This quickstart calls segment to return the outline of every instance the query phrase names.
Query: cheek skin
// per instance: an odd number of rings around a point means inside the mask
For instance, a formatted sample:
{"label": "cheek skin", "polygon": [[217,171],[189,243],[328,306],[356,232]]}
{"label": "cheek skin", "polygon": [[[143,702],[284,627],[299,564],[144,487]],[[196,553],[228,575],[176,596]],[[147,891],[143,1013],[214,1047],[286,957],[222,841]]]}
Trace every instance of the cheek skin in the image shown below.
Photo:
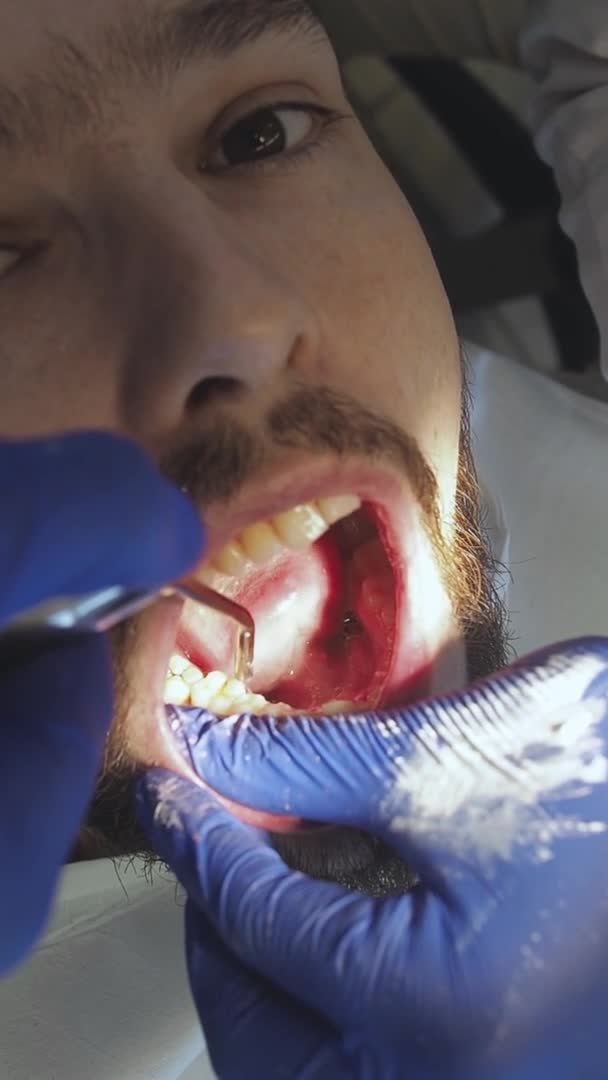
{"label": "cheek skin", "polygon": [[117,358],[121,355],[120,327],[111,310],[91,281],[85,265],[66,271],[59,256],[35,288],[22,287],[14,297],[10,290],[0,291],[0,367],[3,393],[0,402],[0,428],[7,437],[43,436],[79,426],[117,430]]}
{"label": "cheek skin", "polygon": [[[241,236],[274,273],[307,303],[320,327],[314,381],[346,392],[396,423],[416,439],[438,477],[446,535],[453,515],[460,421],[461,381],[458,343],[450,310],[427,244],[405,200],[357,124],[351,124],[347,134],[294,177],[248,187],[249,199],[240,196],[223,209],[238,221]],[[0,305],[0,323],[3,327],[0,357],[4,374],[4,394],[0,409],[3,432],[8,435],[43,433],[71,426],[75,415],[83,425],[116,429],[120,410],[117,397],[128,335],[138,308],[132,304],[119,320],[109,282],[96,279],[91,266],[77,262],[78,274],[64,268],[63,252],[41,295],[39,288],[6,299],[6,311]],[[200,249],[201,273],[207,256],[203,229]],[[257,413],[256,401],[250,397],[247,407],[249,418]],[[157,254],[160,275],[168,262]],[[215,213],[211,200],[205,212]]]}
{"label": "cheek skin", "polygon": [[306,251],[298,268],[292,268],[294,280],[306,273],[307,290],[322,325],[323,381],[349,392],[415,437],[438,478],[446,542],[450,540],[455,505],[462,394],[460,347],[450,307],[427,242],[407,202],[361,131],[354,156],[341,176],[328,182],[322,202],[306,214],[308,233],[292,250]]}

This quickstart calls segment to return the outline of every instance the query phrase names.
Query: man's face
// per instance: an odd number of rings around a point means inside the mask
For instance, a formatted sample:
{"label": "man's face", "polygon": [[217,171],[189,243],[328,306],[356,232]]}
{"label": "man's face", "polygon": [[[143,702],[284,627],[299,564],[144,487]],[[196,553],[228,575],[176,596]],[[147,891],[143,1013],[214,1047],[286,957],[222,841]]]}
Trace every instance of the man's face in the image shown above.
{"label": "man's face", "polygon": [[[496,668],[504,656],[501,621],[491,593],[488,556],[480,535],[463,406],[462,363],[450,310],[427,245],[406,201],[375,154],[346,99],[332,47],[306,4],[291,0],[25,0],[0,12],[0,408],[0,432],[17,437],[83,428],[109,429],[137,440],[196,501],[208,526],[209,546],[203,579],[254,611],[258,637],[254,691],[311,712],[336,699],[376,706],[457,687],[470,675]],[[203,671],[230,669],[233,627],[224,620],[170,604],[157,606],[116,635],[117,709],[98,806],[107,806],[132,763],[166,759],[168,743],[160,706],[170,654],[183,653]],[[116,801],[117,846],[129,846]],[[326,876],[348,877],[339,867]]]}

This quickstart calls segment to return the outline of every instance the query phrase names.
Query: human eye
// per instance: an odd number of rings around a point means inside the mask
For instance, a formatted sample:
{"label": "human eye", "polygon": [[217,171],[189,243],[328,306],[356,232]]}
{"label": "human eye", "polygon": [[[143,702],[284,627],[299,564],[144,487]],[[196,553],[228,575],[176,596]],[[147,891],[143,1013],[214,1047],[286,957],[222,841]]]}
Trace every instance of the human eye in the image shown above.
{"label": "human eye", "polygon": [[320,144],[324,135],[335,122],[343,117],[334,110],[317,104],[298,102],[283,102],[260,106],[237,120],[217,135],[211,150],[201,165],[202,172],[218,173],[236,169],[242,170],[277,164],[283,159],[292,159]]}

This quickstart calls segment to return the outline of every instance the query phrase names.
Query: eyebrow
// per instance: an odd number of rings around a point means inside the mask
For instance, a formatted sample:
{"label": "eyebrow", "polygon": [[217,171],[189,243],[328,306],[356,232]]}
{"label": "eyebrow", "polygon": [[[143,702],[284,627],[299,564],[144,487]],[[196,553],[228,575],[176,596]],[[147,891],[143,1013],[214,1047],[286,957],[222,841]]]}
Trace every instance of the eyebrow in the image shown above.
{"label": "eyebrow", "polygon": [[47,73],[33,75],[17,90],[0,84],[0,153],[38,155],[58,146],[65,137],[77,130],[96,130],[103,124],[104,102],[109,92],[116,84],[160,89],[184,69],[214,58],[225,58],[271,34],[305,34],[313,44],[328,40],[322,25],[307,0],[188,0],[174,9],[140,11],[137,4],[130,4],[117,22],[103,28],[92,52],[84,51],[67,38],[51,32],[47,34],[51,64]]}

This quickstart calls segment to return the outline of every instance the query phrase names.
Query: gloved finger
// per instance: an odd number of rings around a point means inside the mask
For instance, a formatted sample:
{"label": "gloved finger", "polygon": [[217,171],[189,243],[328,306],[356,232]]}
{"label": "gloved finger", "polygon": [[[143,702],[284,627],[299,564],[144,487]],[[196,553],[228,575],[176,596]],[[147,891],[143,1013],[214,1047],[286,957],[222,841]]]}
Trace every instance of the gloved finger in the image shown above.
{"label": "gloved finger", "polygon": [[300,1077],[313,1077],[317,1080],[348,1080],[353,1074],[343,1051],[341,1036],[319,1015],[286,994],[238,959],[224,942],[198,907],[189,900],[186,911],[186,951],[191,990],[204,1031],[211,1060],[218,1075],[225,1080],[240,1080],[246,1074],[250,1080],[296,1080]]}
{"label": "gloved finger", "polygon": [[[348,1033],[352,1046],[407,1048],[412,1075],[470,1076],[499,1031],[503,1057],[547,1026],[547,1017],[578,988],[595,984],[603,971],[603,954],[598,945],[605,935],[605,875],[600,869],[608,864],[604,832],[602,850],[592,850],[582,873],[575,854],[598,837],[571,834],[549,860],[533,864],[514,861],[507,874],[485,882],[475,880],[460,904],[451,904],[421,886],[405,896],[377,901],[289,871],[259,833],[235,820],[205,791],[167,772],[148,773],[138,791],[140,819],[159,854],[172,866],[190,897],[241,963],[327,1018],[332,1027]],[[465,848],[470,837],[459,833]]]}
{"label": "gloved finger", "polygon": [[126,440],[100,431],[20,442],[0,441],[0,504],[4,510],[0,535],[0,621],[51,596],[87,593],[116,584],[135,589],[152,589],[183,576],[199,559],[203,548],[203,526],[192,504],[177,488],[165,480],[140,448]]}
{"label": "gloved finger", "polygon": [[[157,853],[172,867],[191,900],[206,915],[225,943],[229,943],[239,961],[312,1007],[323,1007],[325,973],[310,971],[312,981],[320,984],[301,995],[301,973],[310,959],[308,951],[320,948],[321,926],[334,915],[344,927],[370,902],[333,884],[311,881],[289,870],[261,832],[238,821],[209,794],[183,778],[161,769],[148,770],[136,786],[137,815]],[[297,936],[291,923],[288,931],[281,913],[297,911],[300,925]],[[323,968],[330,953],[322,948]],[[313,890],[300,889],[303,882],[314,885]]]}
{"label": "gloved finger", "polygon": [[204,782],[221,795],[266,812],[359,827],[402,836],[408,831],[412,842],[422,828],[430,835],[470,803],[483,820],[483,800],[490,806],[498,796],[526,803],[531,791],[546,802],[561,796],[568,781],[579,781],[591,743],[605,739],[600,726],[608,700],[608,639],[590,638],[551,647],[464,691],[404,708],[352,716],[233,717],[217,722],[204,710],[179,709],[193,764]]}
{"label": "gloved finger", "polygon": [[[461,999],[452,991],[456,981],[446,983],[441,938],[443,911],[431,896],[422,909],[415,895],[378,901],[289,870],[261,833],[237,821],[207,793],[186,780],[163,770],[148,771],[137,786],[138,817],[157,853],[171,866],[193,903],[202,912],[240,963],[327,1019],[333,1028],[347,1034],[345,1052],[354,1053],[356,1047],[394,1045],[409,1041],[437,1048],[437,1057],[446,1062],[446,1048],[476,1046],[481,1031],[486,1032],[488,1016],[469,993]],[[425,936],[418,917],[423,909],[432,929]]]}
{"label": "gloved finger", "polygon": [[105,640],[97,636],[66,639],[32,660],[3,671],[0,680],[0,711],[2,734],[2,753],[0,757],[0,787],[3,811],[0,817],[0,858],[2,881],[0,892],[0,972],[5,972],[21,961],[38,936],[47,919],[59,875],[68,856],[93,791],[107,729],[112,713],[112,684],[110,660]]}

